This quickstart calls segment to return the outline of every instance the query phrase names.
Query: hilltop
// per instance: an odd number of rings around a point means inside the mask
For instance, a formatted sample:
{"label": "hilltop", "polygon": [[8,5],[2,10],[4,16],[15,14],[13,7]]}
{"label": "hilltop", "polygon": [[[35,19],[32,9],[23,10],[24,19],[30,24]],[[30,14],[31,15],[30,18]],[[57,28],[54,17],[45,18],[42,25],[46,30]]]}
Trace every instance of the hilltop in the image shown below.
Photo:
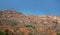
{"label": "hilltop", "polygon": [[[0,31],[6,34],[5,35],[7,34],[7,35],[60,35],[60,16],[52,16],[52,15],[44,16],[43,14],[42,16],[25,15],[25,14],[23,14],[16,11],[13,11],[13,10],[2,10],[0,11]],[[5,32],[6,32],[6,33]]]}

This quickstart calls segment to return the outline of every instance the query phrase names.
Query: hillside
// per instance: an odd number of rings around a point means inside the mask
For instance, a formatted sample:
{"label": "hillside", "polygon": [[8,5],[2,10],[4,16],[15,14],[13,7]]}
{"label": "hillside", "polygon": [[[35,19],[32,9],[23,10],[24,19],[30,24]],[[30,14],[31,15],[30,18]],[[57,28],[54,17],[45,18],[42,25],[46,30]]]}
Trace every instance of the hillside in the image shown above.
{"label": "hillside", "polygon": [[60,16],[51,16],[53,15],[43,16],[45,15],[39,16],[27,15],[20,13],[16,11],[8,10],[1,10],[0,13],[0,34],[5,35],[60,35]]}

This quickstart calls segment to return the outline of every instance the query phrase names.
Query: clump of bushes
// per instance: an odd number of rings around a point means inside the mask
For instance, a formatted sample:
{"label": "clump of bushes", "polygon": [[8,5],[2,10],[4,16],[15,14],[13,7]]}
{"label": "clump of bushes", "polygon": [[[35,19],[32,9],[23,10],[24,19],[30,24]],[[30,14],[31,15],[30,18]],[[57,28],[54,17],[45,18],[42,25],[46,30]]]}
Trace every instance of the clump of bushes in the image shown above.
{"label": "clump of bushes", "polygon": [[0,31],[0,35],[9,35],[8,32],[4,32]]}
{"label": "clump of bushes", "polygon": [[1,31],[0,30],[0,35],[5,35],[5,33]]}
{"label": "clump of bushes", "polygon": [[35,29],[36,28],[32,25],[25,25],[25,27],[31,28]]}
{"label": "clump of bushes", "polygon": [[18,24],[20,22],[18,22],[14,20],[10,20],[2,19],[1,21],[0,19],[0,24],[4,24],[2,25],[7,24],[11,25],[9,26],[14,26]]}
{"label": "clump of bushes", "polygon": [[33,35],[33,33],[31,32],[29,32],[29,35]]}

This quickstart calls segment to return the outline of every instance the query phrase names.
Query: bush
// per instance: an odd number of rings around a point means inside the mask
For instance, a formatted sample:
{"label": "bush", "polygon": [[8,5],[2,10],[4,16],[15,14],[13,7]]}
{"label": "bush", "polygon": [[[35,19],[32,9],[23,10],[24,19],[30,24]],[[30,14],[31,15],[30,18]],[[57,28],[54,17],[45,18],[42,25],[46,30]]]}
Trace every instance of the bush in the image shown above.
{"label": "bush", "polygon": [[29,35],[33,35],[32,32],[29,32]]}
{"label": "bush", "polygon": [[4,32],[0,31],[0,35],[6,35]]}
{"label": "bush", "polygon": [[36,28],[32,25],[25,25],[25,27],[31,28],[35,29]]}

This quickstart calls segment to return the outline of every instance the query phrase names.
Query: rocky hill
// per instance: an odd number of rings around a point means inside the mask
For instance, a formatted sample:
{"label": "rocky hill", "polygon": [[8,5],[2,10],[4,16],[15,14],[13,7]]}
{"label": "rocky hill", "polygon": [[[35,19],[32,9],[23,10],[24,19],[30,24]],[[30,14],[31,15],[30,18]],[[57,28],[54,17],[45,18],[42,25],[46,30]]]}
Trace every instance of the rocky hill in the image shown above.
{"label": "rocky hill", "polygon": [[8,10],[1,10],[0,13],[0,34],[3,35],[60,35],[60,16],[54,16],[50,15],[46,16],[42,15],[44,16],[39,16],[27,15],[20,13],[16,11]]}

